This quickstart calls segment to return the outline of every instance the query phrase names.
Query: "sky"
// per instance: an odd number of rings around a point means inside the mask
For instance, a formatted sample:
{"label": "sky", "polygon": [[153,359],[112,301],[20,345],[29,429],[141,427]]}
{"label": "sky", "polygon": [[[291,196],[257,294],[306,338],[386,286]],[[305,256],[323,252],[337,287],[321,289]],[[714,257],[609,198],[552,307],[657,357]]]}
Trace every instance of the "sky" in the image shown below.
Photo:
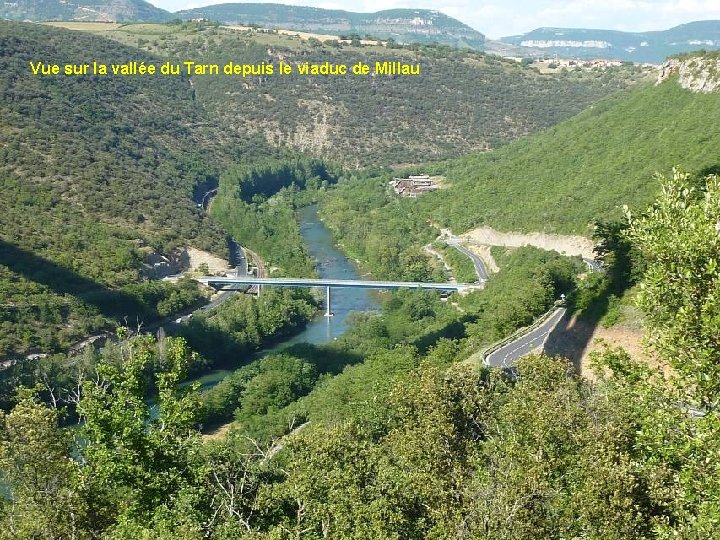
{"label": "sky", "polygon": [[[695,20],[720,19],[720,0],[347,0],[343,1],[325,0],[274,0],[278,3],[365,12],[396,8],[415,8],[436,9],[465,23],[492,38],[523,33],[539,27],[572,27],[597,28],[630,31],[660,30]],[[172,11],[238,0],[149,0],[154,5]]]}

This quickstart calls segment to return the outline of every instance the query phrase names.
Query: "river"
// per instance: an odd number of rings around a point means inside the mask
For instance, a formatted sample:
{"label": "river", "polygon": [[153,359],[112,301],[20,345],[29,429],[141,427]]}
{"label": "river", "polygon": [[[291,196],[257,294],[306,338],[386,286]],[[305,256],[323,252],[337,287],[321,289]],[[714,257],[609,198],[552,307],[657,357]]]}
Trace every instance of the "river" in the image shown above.
{"label": "river", "polygon": [[[321,314],[308,323],[305,329],[291,338],[270,348],[254,353],[253,358],[257,359],[297,343],[323,344],[330,341],[344,333],[347,328],[349,315],[354,312],[378,310],[379,306],[368,289],[332,289],[332,310],[335,316],[327,317]],[[358,268],[336,247],[329,231],[319,219],[316,204],[299,210],[298,217],[303,237],[309,252],[315,260],[319,276],[324,278],[357,279],[361,278]],[[201,390],[206,390],[214,386],[233,371],[227,370],[216,370],[190,380],[182,384],[201,383]],[[9,497],[8,487],[0,482],[0,497]],[[151,415],[157,414],[154,405],[151,409]]]}
{"label": "river", "polygon": [[[308,323],[305,329],[291,338],[270,348],[260,351],[254,355],[256,359],[271,353],[276,352],[296,343],[322,344],[333,340],[345,332],[348,326],[348,317],[352,312],[374,311],[380,308],[368,289],[357,289],[343,288],[332,290],[331,308],[334,316],[326,317],[321,314]],[[316,266],[319,276],[323,278],[350,279],[362,279],[358,268],[335,246],[331,233],[320,220],[317,213],[317,204],[299,209],[298,218],[303,238],[310,254],[316,262]],[[188,381],[188,383],[200,382],[202,390],[208,390],[232,372],[228,370],[216,370]]]}

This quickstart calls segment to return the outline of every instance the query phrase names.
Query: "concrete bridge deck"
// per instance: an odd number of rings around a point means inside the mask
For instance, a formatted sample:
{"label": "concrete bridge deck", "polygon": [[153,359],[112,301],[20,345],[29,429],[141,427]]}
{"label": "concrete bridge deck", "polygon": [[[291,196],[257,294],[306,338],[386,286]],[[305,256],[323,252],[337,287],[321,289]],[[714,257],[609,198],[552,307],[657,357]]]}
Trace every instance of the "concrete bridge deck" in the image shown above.
{"label": "concrete bridge deck", "polygon": [[195,279],[203,284],[219,290],[234,290],[252,285],[265,286],[274,286],[302,288],[307,287],[326,287],[326,316],[332,316],[330,288],[355,288],[395,290],[400,289],[415,289],[449,291],[466,291],[482,289],[484,285],[484,281],[475,284],[455,283],[438,283],[416,282],[354,280],[311,278],[276,278],[241,276],[231,278],[206,276]]}
{"label": "concrete bridge deck", "polygon": [[430,289],[448,291],[478,290],[483,288],[484,282],[474,284],[454,283],[413,282],[391,281],[349,280],[313,278],[261,278],[250,276],[244,276],[228,278],[224,277],[211,277],[197,277],[197,281],[214,288],[227,290],[248,285],[259,285],[293,287],[322,287],[345,288],[388,289]]}

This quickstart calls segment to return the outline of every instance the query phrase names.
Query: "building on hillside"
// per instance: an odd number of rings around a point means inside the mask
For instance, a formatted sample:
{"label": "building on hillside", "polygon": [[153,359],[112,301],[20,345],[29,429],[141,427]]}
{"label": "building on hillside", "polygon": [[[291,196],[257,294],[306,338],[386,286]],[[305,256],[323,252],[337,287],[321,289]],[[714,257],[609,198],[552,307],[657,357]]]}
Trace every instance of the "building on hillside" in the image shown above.
{"label": "building on hillside", "polygon": [[401,196],[415,198],[421,194],[437,190],[438,186],[434,179],[427,175],[411,175],[407,178],[393,178],[393,180],[389,182],[395,193]]}

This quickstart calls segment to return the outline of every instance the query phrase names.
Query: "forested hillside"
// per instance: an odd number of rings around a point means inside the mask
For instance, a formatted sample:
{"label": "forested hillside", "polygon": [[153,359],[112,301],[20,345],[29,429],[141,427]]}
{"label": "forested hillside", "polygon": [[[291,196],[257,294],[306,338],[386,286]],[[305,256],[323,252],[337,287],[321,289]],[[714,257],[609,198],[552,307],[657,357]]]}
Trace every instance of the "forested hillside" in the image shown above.
{"label": "forested hillside", "polygon": [[[239,58],[247,62],[275,61],[280,57],[293,64],[304,62],[353,64],[362,61],[372,66],[378,61],[394,60],[421,65],[421,76],[376,76],[363,80],[349,76],[342,77],[306,76],[247,78],[241,84],[232,78],[197,78],[198,99],[230,125],[248,126],[275,146],[285,145],[321,157],[340,160],[351,167],[405,163],[456,156],[471,150],[493,149],[524,135],[552,125],[578,112],[597,99],[625,87],[637,73],[568,74],[560,78],[542,76],[530,68],[477,53],[454,51],[450,49],[386,50],[349,48],[279,46],[271,50],[247,37],[231,34],[218,41],[209,41],[202,58],[220,63]],[[175,54],[190,55],[198,46],[177,47]]]}
{"label": "forested hillside", "polygon": [[[123,47],[102,38],[61,29],[7,22],[0,25],[3,101],[0,107],[4,145],[0,151],[2,174],[2,285],[4,293],[0,345],[3,355],[60,350],[116,320],[149,321],[199,302],[199,292],[187,282],[181,289],[145,279],[141,265],[148,254],[188,244],[226,255],[225,234],[196,205],[204,189],[217,185],[222,172],[233,163],[248,163],[301,150],[352,166],[372,166],[456,155],[464,150],[492,148],[567,117],[588,103],[632,83],[643,75],[628,71],[546,77],[525,66],[448,48],[380,49],[313,44],[271,34],[244,33],[204,24],[85,26],[124,43]],[[80,63],[100,59],[109,64],[132,60],[160,63],[163,58],[274,63],[280,56],[293,62],[326,60],[347,63],[399,58],[424,64],[422,77],[378,77],[361,81],[344,77],[291,77],[285,80],[269,77],[154,77],[34,76],[28,62]],[[285,236],[284,252],[291,253],[290,236]],[[264,241],[247,238],[247,227],[237,228],[243,239]],[[297,263],[305,268],[308,259],[301,255]],[[237,214],[226,223],[242,224]]]}
{"label": "forested hillside", "polygon": [[720,115],[720,92],[694,93],[680,87],[675,76],[662,84],[638,89],[611,97],[593,105],[577,116],[539,134],[525,138],[489,154],[468,156],[438,168],[453,186],[417,201],[425,214],[459,232],[481,225],[487,225],[501,230],[540,231],[590,235],[593,220],[622,216],[622,205],[638,208],[648,203],[658,191],[658,185],[652,175],[657,172],[669,173],[674,165],[701,175],[716,170],[720,163],[716,150],[720,142],[720,125],[707,119]]}
{"label": "forested hillside", "polygon": [[[684,90],[674,74],[662,84],[610,95],[644,76],[633,69],[545,76],[525,65],[443,47],[382,48],[347,47],[191,23],[93,28],[117,40],[34,25],[0,23],[0,355],[64,350],[74,340],[117,322],[116,340],[76,355],[62,353],[3,363],[0,373],[0,540],[39,539],[108,540],[471,539],[699,540],[720,538],[720,488],[720,180],[717,175],[719,93]],[[301,328],[317,310],[317,297],[303,289],[230,296],[228,301],[180,319],[173,332],[133,333],[138,324],[200,303],[201,291],[188,279],[172,285],[144,276],[143,257],[187,244],[225,255],[227,234],[264,257],[246,256],[268,275],[314,275],[310,253],[318,253],[318,269],[337,256],[306,249],[295,209],[315,201],[337,244],[378,278],[447,280],[443,267],[424,250],[444,224],[459,232],[477,226],[590,234],[593,221],[602,271],[589,272],[582,259],[528,246],[492,251],[499,268],[482,289],[445,296],[430,290],[380,292],[378,310],[350,315],[340,336],[322,319],[323,344],[302,343],[254,354]],[[592,382],[580,377],[568,360],[530,354],[509,371],[486,367],[482,358],[493,345],[561,305],[572,322],[609,312],[615,294],[636,280],[651,362],[645,364],[614,348],[593,355]],[[373,61],[391,55],[425,65],[419,78],[221,77],[41,77],[30,75],[29,60],[53,62],[199,60],[226,62]],[[398,197],[386,183],[394,174],[435,173],[441,189],[412,198]],[[219,367],[235,370],[206,393],[187,377]],[[687,59],[694,68],[679,76],[719,79],[715,64]],[[603,95],[605,99],[543,133],[505,144],[567,118]],[[197,200],[215,185],[218,193],[205,211]],[[690,173],[654,176],[678,163]],[[492,151],[440,162],[461,151]],[[423,161],[398,172],[383,165]],[[632,208],[617,221],[621,204]]]}
{"label": "forested hillside", "polygon": [[0,311],[0,356],[35,348],[48,353],[104,326],[109,319],[147,320],[197,302],[199,294],[192,286],[184,292],[163,283],[143,283],[141,268],[144,257],[152,250],[162,252],[187,243],[225,255],[225,235],[200,212],[192,198],[193,190],[216,177],[216,170],[203,147],[214,148],[206,131],[197,128],[203,118],[187,79],[33,76],[28,62],[40,60],[50,63],[82,62],[104,57],[106,62],[153,61],[153,56],[89,35],[35,25],[1,22],[0,29],[0,136],[3,141],[0,151],[0,284],[3,305]]}
{"label": "forested hillside", "polygon": [[74,20],[89,21],[163,21],[171,19],[172,15],[167,11],[156,7],[151,3],[144,0],[96,0],[89,2],[80,0],[73,2],[65,0],[18,0],[14,2],[4,2],[0,7],[0,18],[11,20],[32,21]]}
{"label": "forested hillside", "polygon": [[287,76],[194,76],[196,97],[229,133],[250,132],[277,148],[286,147],[342,163],[353,168],[408,163],[458,156],[472,150],[487,151],[575,115],[594,101],[646,79],[648,74],[630,67],[594,72],[569,72],[559,76],[539,74],[533,67],[476,52],[455,50],[448,47],[409,47],[401,48],[343,45],[335,41],[301,40],[292,36],[237,30],[205,24],[186,23],[182,25],[129,25],[113,30],[88,24],[85,29],[183,61],[189,59],[225,65],[229,60],[238,63],[328,63],[352,65],[361,60],[374,68],[375,61],[400,61],[421,66],[421,76],[312,76],[295,74]]}
{"label": "forested hillside", "polygon": [[446,188],[412,199],[395,196],[386,183],[397,173],[371,178],[361,177],[345,182],[322,199],[321,212],[328,225],[350,253],[378,275],[395,278],[427,275],[427,258],[422,256],[421,246],[430,243],[440,232],[429,223],[451,228],[457,235],[479,226],[488,226],[501,231],[542,232],[593,236],[595,222],[622,220],[624,204],[637,210],[650,202],[660,189],[654,173],[669,173],[676,165],[700,178],[720,167],[716,149],[720,143],[720,127],[706,119],[720,114],[720,92],[697,93],[681,88],[675,75],[662,84],[633,90],[602,100],[578,115],[541,133],[521,139],[491,153],[477,154],[441,163],[417,166],[406,171],[440,174]]}

